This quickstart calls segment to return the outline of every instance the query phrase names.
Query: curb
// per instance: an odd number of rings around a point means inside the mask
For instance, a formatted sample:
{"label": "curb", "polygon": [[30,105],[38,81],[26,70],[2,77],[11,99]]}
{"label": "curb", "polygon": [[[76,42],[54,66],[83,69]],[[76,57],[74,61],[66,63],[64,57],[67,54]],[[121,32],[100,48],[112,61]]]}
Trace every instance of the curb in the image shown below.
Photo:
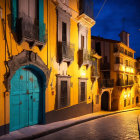
{"label": "curb", "polygon": [[138,129],[139,135],[139,140],[140,140],[140,118],[139,120],[140,116],[140,113],[137,118]]}
{"label": "curb", "polygon": [[[82,120],[79,120],[70,124],[68,124],[64,126],[52,129],[44,132],[40,133],[30,136],[24,138],[16,139],[19,140],[27,140],[31,139],[31,140],[35,139],[48,135],[59,131],[70,127],[73,126],[86,122],[100,118],[106,117],[109,116],[116,114],[123,113],[123,112],[127,112],[136,110],[140,110],[140,109],[132,109],[128,110],[124,110],[111,113],[107,114],[94,117],[93,115],[93,117]],[[140,134],[140,128],[138,118],[137,117],[138,124],[138,128]]]}

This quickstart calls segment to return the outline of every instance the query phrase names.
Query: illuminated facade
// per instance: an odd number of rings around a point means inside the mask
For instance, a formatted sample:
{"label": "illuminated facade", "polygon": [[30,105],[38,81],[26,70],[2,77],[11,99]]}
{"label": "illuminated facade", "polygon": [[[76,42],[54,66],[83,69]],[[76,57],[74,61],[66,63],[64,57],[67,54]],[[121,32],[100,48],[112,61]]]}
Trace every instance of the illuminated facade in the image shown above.
{"label": "illuminated facade", "polygon": [[124,31],[120,33],[120,37],[121,41],[117,41],[108,39],[104,39],[100,37],[92,37],[92,47],[98,54],[102,56],[102,60],[100,61],[101,65],[101,76],[99,80],[100,89],[101,101],[101,109],[106,110],[119,110],[131,108],[136,106],[136,95],[135,97],[137,83],[135,82],[136,72],[135,64],[136,60],[134,59],[134,55],[135,51],[129,47],[129,34]]}
{"label": "illuminated facade", "polygon": [[140,104],[140,58],[135,59],[137,60],[136,63],[136,77],[135,75],[136,89],[135,88],[136,92],[135,90],[136,94],[136,105],[139,106]]}
{"label": "illuminated facade", "polygon": [[94,26],[95,22],[93,18],[93,5],[92,0],[81,1],[79,0],[38,0],[34,1],[30,0],[6,0],[0,1],[0,16],[0,40],[1,44],[0,59],[0,115],[0,135],[2,135],[21,128],[30,126],[30,125],[50,123],[56,121],[63,120],[100,110],[99,101],[99,93],[97,80],[99,77],[98,62],[101,57],[92,51],[91,50],[91,27]]}

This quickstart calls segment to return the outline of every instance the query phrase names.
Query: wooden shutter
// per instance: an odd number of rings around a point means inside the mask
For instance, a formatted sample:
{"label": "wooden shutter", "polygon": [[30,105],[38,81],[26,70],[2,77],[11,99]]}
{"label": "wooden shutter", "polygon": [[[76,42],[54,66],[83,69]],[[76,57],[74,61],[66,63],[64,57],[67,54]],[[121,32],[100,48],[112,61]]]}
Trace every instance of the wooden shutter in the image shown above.
{"label": "wooden shutter", "polygon": [[12,7],[12,30],[15,31],[16,31],[16,27],[17,13],[17,0],[12,0],[12,5],[11,3]]}
{"label": "wooden shutter", "polygon": [[61,81],[61,89],[60,102],[60,107],[64,107],[67,106],[68,102],[67,101],[68,94],[67,85],[67,81]]}
{"label": "wooden shutter", "polygon": [[44,0],[39,0],[39,40],[42,42],[44,42],[45,30],[44,17]]}
{"label": "wooden shutter", "polygon": [[85,101],[85,82],[81,82],[80,84],[81,88],[81,97],[80,101]]}

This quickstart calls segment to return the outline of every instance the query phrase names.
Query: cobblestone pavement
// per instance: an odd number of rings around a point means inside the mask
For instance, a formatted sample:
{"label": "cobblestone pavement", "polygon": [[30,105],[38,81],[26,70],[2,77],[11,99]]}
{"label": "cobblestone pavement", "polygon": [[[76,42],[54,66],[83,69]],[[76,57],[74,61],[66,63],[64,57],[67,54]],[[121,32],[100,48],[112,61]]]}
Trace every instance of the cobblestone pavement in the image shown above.
{"label": "cobblestone pavement", "polygon": [[57,132],[40,138],[37,140],[139,140],[139,134],[138,129],[137,118],[140,112],[140,111],[136,110],[138,111],[132,111],[118,114],[109,116],[94,120],[90,121],[74,126]]}

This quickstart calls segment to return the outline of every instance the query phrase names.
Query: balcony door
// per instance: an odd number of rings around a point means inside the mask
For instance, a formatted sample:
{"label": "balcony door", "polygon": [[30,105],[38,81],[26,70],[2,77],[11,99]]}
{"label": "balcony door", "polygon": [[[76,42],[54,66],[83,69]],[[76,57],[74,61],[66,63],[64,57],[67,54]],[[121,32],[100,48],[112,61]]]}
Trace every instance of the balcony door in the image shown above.
{"label": "balcony door", "polygon": [[38,16],[38,11],[37,13],[38,9],[38,6],[37,8],[38,2],[37,0],[18,0],[18,14],[19,18],[30,18],[30,22],[34,23]]}

